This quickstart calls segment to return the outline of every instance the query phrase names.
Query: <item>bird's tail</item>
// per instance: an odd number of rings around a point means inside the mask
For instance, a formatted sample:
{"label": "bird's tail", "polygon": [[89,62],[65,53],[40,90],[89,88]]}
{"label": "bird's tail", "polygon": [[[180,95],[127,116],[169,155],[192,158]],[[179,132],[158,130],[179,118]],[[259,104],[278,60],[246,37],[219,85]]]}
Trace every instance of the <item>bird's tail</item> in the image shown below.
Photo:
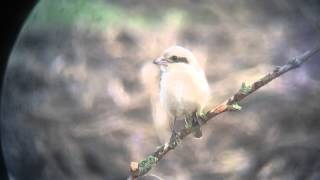
{"label": "bird's tail", "polygon": [[200,126],[197,126],[193,128],[193,136],[196,138],[201,138],[202,136],[202,131]]}

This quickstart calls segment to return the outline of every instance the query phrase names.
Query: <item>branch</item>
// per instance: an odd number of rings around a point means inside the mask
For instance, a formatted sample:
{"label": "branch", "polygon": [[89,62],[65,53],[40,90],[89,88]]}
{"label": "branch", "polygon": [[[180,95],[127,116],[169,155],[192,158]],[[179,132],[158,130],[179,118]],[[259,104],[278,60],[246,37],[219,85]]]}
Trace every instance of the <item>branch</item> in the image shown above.
{"label": "branch", "polygon": [[[276,68],[271,72],[266,75],[260,79],[251,84],[243,83],[240,88],[238,92],[222,103],[206,113],[205,117],[201,118],[201,125],[205,124],[211,119],[216,116],[222,113],[228,111],[233,111],[242,109],[237,103],[260,88],[276,78],[291,70],[299,67],[305,62],[312,56],[320,51],[320,46],[318,46],[311,50],[305,52],[305,53],[290,60],[284,65]],[[192,133],[192,127],[185,127],[175,134],[172,134],[170,141],[161,146],[157,147],[156,151],[143,160],[138,163],[136,162],[131,162],[130,167],[130,175],[128,179],[132,179],[133,180],[139,177],[145,175],[149,171],[170,151],[176,148],[178,144],[177,142],[183,140],[187,136]]]}

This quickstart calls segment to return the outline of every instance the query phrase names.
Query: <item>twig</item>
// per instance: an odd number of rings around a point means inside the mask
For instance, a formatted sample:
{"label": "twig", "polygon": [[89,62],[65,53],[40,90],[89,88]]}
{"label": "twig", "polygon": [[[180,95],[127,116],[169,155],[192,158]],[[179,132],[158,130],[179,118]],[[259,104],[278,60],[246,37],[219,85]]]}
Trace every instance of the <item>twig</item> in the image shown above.
{"label": "twig", "polygon": [[[222,103],[206,113],[205,117],[201,119],[202,123],[200,124],[202,125],[206,123],[211,119],[216,116],[226,111],[231,111],[240,110],[241,108],[237,103],[274,79],[291,70],[299,67],[305,62],[312,56],[320,51],[320,46],[318,46],[311,50],[305,52],[305,53],[290,60],[284,65],[276,68],[271,72],[266,75],[260,79],[251,84],[243,83],[240,88],[238,92]],[[190,134],[192,131],[192,127],[185,127],[175,134],[172,135],[170,141],[158,147],[155,152],[150,155],[146,158],[138,163],[136,162],[131,162],[130,167],[130,174],[128,178],[133,180],[139,177],[145,175],[149,171],[170,151],[176,148],[178,144],[177,141],[180,141]]]}

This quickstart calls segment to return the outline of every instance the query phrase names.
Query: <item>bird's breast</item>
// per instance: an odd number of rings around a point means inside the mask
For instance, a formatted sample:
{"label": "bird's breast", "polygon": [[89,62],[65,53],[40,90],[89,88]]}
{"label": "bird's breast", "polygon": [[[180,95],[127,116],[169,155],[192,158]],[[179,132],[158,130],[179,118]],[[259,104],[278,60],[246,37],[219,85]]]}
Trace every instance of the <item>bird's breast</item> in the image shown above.
{"label": "bird's breast", "polygon": [[186,115],[191,113],[197,110],[198,108],[206,103],[209,97],[209,89],[207,81],[203,74],[194,70],[184,70],[182,71],[169,71],[161,73],[160,90],[160,99],[161,103],[166,110],[172,115],[177,117]]}

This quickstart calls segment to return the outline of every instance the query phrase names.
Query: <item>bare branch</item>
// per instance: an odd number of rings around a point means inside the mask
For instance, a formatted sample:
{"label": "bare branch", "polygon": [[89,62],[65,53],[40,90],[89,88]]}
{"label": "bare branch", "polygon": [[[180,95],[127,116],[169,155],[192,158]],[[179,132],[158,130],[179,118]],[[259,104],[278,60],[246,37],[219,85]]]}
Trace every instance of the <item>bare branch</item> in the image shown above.
{"label": "bare branch", "polygon": [[[271,72],[266,75],[253,83],[248,85],[248,84],[243,83],[241,87],[238,92],[225,101],[206,113],[206,116],[200,121],[202,121],[201,125],[205,124],[211,119],[216,116],[222,113],[227,111],[231,111],[240,110],[241,108],[237,103],[260,88],[276,78],[291,70],[299,67],[305,62],[312,56],[320,51],[320,46],[318,46],[311,50],[305,52],[305,53],[290,60],[284,65],[276,68]],[[139,162],[131,162],[130,167],[130,174],[128,179],[135,179],[146,174],[149,171],[170,151],[176,148],[177,144],[177,141],[180,141],[190,134],[192,131],[192,127],[185,127],[175,134],[171,135],[170,141],[158,147],[155,152],[150,155],[145,159]]]}

